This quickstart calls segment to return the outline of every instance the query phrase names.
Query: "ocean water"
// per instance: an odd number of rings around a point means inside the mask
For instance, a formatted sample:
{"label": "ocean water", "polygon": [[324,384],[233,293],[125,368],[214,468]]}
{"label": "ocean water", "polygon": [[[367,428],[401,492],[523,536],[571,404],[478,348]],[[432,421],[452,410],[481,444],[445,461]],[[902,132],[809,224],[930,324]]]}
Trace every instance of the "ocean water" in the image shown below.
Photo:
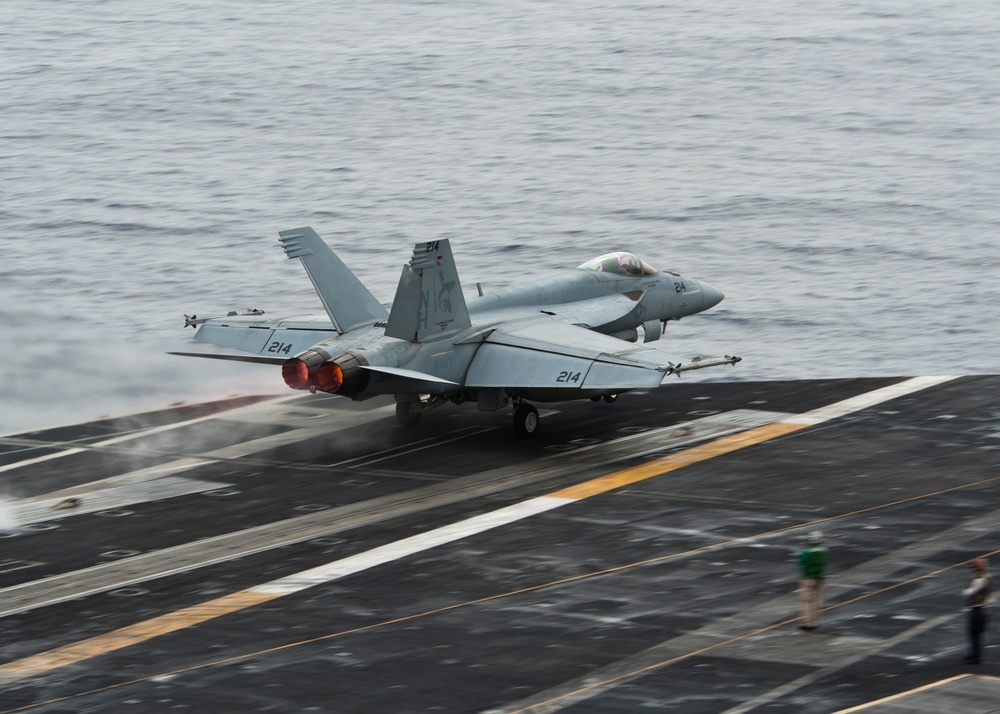
{"label": "ocean water", "polygon": [[235,393],[284,391],[277,369],[166,356],[167,350],[191,348],[182,317],[251,306],[275,313],[322,310],[299,263],[286,260],[276,242],[277,230],[314,226],[381,300],[388,302],[413,242],[449,237],[467,292],[574,265],[612,249],[633,250],[654,265],[706,280],[728,295],[717,309],[669,325],[662,347],[678,357],[737,353],[743,364],[684,377],[733,380],[997,372],[1000,291],[1000,3],[927,0],[820,3],[797,0],[756,2],[430,1],[140,2],[136,0],[4,0],[0,13],[0,433]]}

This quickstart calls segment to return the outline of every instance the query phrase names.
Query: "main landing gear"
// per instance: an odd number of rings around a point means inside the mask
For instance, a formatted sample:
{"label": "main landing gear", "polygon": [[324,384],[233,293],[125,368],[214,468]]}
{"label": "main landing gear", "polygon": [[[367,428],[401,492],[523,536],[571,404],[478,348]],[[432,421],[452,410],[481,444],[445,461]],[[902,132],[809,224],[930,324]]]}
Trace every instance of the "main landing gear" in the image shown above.
{"label": "main landing gear", "polygon": [[[516,436],[523,439],[533,438],[536,434],[539,424],[539,417],[538,410],[532,405],[522,400],[516,400],[513,418],[513,430]],[[591,401],[598,401],[602,399],[608,404],[612,404],[617,401],[619,395],[615,393],[608,393],[591,397]]]}
{"label": "main landing gear", "polygon": [[398,422],[404,426],[411,427],[418,423],[423,412],[436,408],[448,402],[448,398],[442,395],[433,395],[426,399],[401,398],[397,396],[396,401],[395,414]]}
{"label": "main landing gear", "polygon": [[611,404],[618,400],[618,394],[610,393],[609,394],[599,395],[590,397],[590,400],[594,402],[600,401],[602,399],[607,403]]}
{"label": "main landing gear", "polygon": [[525,439],[530,438],[536,435],[539,424],[539,417],[538,410],[532,405],[525,402],[520,402],[515,408],[513,419],[513,429],[516,436]]}
{"label": "main landing gear", "polygon": [[419,409],[420,403],[412,401],[396,401],[395,414],[398,422],[404,426],[414,426],[420,421],[422,410]]}
{"label": "main landing gear", "polygon": [[[463,403],[468,398],[463,393],[449,396],[435,395],[427,399],[397,397],[395,409],[396,418],[400,424],[410,427],[418,423],[423,412],[437,407],[449,401],[458,404]],[[540,420],[537,408],[515,395],[509,399],[505,396],[502,403],[491,407],[495,410],[513,402],[514,410],[512,426],[515,436],[526,440],[537,435]],[[609,404],[614,403],[619,396],[615,392],[590,397],[592,401],[598,401],[602,399]]]}

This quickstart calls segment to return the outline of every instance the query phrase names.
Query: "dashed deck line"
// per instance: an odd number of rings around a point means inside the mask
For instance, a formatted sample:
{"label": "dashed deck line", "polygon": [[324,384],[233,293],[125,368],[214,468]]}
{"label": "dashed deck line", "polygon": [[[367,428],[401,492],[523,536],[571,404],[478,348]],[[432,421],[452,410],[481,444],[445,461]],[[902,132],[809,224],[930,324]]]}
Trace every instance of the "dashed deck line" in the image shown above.
{"label": "dashed deck line", "polygon": [[108,488],[90,488],[79,492],[81,497],[72,505],[66,504],[67,497],[49,494],[20,500],[14,503],[11,509],[17,526],[66,518],[74,516],[186,495],[230,487],[233,484],[180,477],[167,476],[147,482],[120,485]]}
{"label": "dashed deck line", "polygon": [[[218,418],[221,415],[217,413],[168,424],[132,431],[81,447],[74,447],[56,453],[24,460],[0,467],[0,473],[11,471],[22,467],[84,452],[90,450],[112,445],[201,423]],[[231,410],[230,414],[259,407],[259,403]],[[291,397],[284,397],[271,400],[266,403],[271,404],[287,401],[299,395],[295,395]],[[38,446],[45,446],[44,442],[39,442]]]}

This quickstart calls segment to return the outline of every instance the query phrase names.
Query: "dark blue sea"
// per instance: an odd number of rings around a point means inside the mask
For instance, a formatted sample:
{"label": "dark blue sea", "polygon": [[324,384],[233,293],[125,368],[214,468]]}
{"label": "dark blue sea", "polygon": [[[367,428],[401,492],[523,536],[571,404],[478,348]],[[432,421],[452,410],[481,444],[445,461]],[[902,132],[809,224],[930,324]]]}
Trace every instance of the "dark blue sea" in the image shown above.
{"label": "dark blue sea", "polygon": [[382,301],[389,301],[413,243],[448,236],[468,292],[571,266],[613,249],[633,250],[655,265],[709,281],[728,295],[716,310],[669,325],[662,347],[676,357],[737,353],[744,363],[684,378],[736,380],[996,372],[1000,351],[1000,3],[984,1],[779,2],[407,1],[262,1],[3,0],[0,17],[0,433],[236,393],[283,392],[277,369],[166,356],[168,350],[192,348],[182,317],[253,306],[274,314],[322,310],[299,263],[286,260],[276,242],[279,229],[314,226]]}

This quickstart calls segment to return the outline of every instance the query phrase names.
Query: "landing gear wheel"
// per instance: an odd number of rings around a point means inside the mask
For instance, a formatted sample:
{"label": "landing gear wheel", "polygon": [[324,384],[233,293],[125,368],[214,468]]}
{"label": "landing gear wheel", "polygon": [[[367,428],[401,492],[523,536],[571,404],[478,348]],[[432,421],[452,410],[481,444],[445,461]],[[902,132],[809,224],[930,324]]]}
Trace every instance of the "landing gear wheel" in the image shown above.
{"label": "landing gear wheel", "polygon": [[607,394],[603,396],[604,402],[611,404],[617,401],[619,395],[615,394]]}
{"label": "landing gear wheel", "polygon": [[400,401],[396,403],[396,417],[400,424],[408,427],[416,425],[419,421],[421,416],[421,412],[415,409],[417,403]]}
{"label": "landing gear wheel", "polygon": [[521,404],[516,409],[514,413],[513,424],[513,429],[516,436],[526,439],[535,436],[539,423],[539,417],[537,409],[533,406],[529,404]]}

